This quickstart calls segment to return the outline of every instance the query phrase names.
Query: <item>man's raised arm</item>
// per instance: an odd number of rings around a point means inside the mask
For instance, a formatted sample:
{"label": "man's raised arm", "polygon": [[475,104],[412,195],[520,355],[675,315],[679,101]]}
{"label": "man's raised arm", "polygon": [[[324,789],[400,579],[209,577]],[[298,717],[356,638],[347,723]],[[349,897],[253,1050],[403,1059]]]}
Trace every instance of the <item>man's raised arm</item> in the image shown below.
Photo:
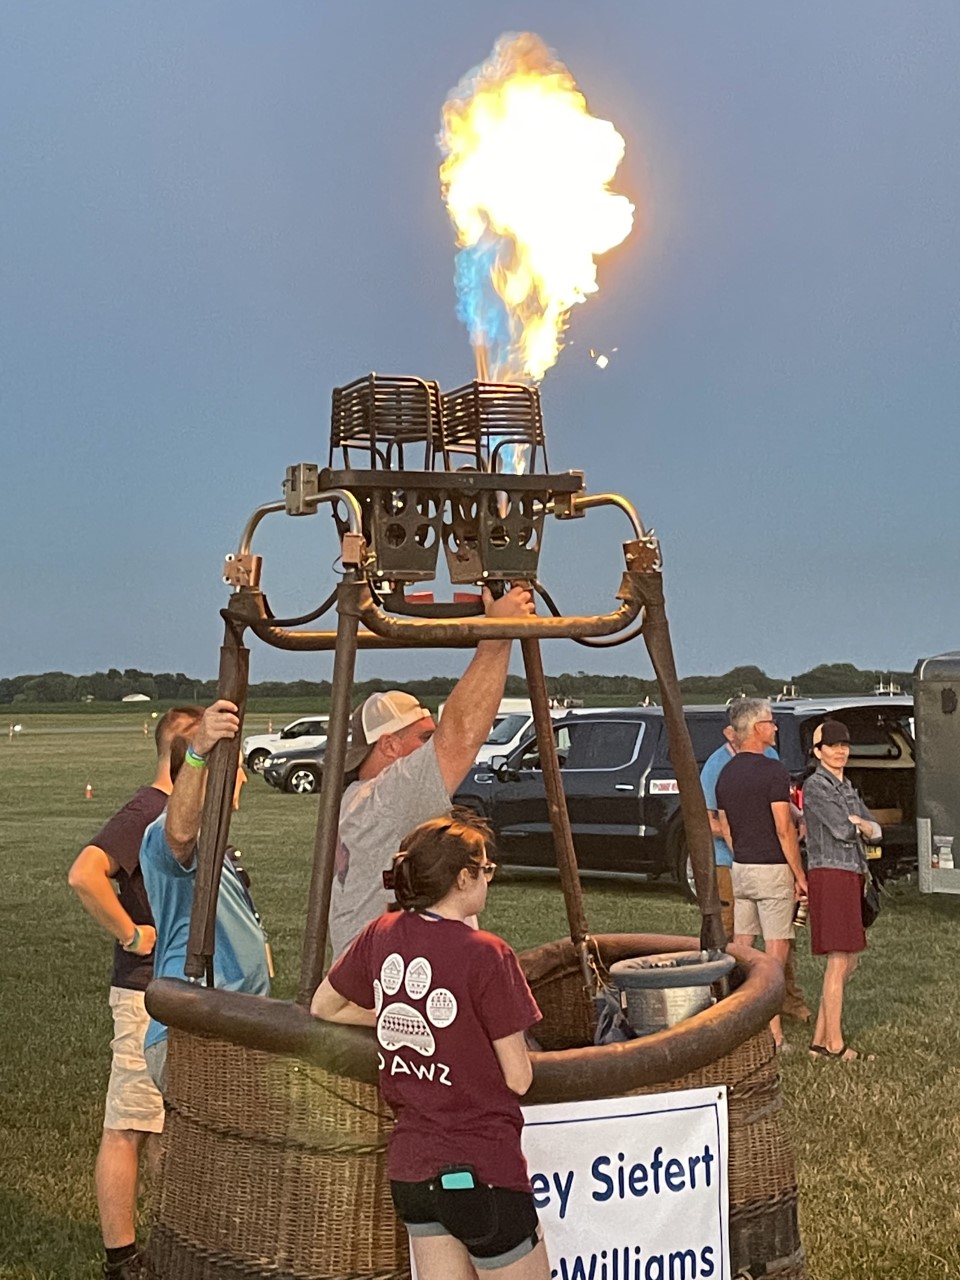
{"label": "man's raised arm", "polygon": [[[447,790],[452,794],[462,781],[490,732],[503,694],[509,663],[512,642],[508,640],[483,640],[478,643],[475,655],[446,702],[434,739],[434,745],[442,777]],[[529,616],[535,612],[532,592],[525,586],[517,585],[498,599],[494,600],[487,588],[482,589],[487,617],[505,618]]]}

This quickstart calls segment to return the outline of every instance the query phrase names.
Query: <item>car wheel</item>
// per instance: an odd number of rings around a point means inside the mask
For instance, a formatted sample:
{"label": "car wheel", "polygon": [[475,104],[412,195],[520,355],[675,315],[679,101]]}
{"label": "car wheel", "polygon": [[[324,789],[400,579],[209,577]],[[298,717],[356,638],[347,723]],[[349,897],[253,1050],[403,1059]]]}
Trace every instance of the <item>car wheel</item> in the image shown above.
{"label": "car wheel", "polygon": [[251,752],[246,761],[246,766],[250,771],[262,775],[265,763],[270,753],[263,749],[256,749]]}
{"label": "car wheel", "polygon": [[311,794],[319,790],[320,780],[318,773],[313,769],[307,766],[302,766],[293,769],[286,780],[286,791],[301,794]]}
{"label": "car wheel", "polygon": [[694,903],[698,902],[692,864],[687,845],[684,829],[681,824],[674,831],[671,838],[671,847],[673,851],[673,871],[685,900]]}

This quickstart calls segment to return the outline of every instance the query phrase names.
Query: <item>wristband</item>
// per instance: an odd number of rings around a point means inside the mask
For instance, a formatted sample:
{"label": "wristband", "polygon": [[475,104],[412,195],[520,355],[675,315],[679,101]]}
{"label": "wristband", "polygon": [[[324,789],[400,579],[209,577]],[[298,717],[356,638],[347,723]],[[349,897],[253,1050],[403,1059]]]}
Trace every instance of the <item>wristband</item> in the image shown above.
{"label": "wristband", "polygon": [[141,934],[138,926],[135,925],[134,933],[128,944],[121,944],[124,951],[129,952],[134,952],[141,939]]}
{"label": "wristband", "polygon": [[204,769],[207,765],[207,761],[205,757],[196,752],[192,746],[188,746],[185,753],[185,763],[197,769]]}

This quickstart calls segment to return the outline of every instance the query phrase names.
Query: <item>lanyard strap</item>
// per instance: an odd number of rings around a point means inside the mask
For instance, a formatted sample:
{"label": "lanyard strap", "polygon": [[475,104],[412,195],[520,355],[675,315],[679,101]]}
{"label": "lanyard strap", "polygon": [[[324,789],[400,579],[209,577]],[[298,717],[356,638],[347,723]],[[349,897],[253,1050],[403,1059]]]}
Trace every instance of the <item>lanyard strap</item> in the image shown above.
{"label": "lanyard strap", "polygon": [[229,861],[235,873],[245,900],[259,927],[265,932],[261,917],[254,903],[250,890],[250,881],[249,876],[242,864],[240,851],[229,845],[225,851],[225,860]]}

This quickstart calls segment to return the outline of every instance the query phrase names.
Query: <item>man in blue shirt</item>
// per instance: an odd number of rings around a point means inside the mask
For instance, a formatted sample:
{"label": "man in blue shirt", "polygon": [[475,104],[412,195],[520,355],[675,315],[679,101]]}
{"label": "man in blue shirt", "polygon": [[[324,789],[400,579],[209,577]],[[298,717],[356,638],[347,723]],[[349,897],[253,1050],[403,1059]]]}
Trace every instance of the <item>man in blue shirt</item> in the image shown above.
{"label": "man in blue shirt", "polygon": [[[140,852],[140,863],[157,933],[153,976],[183,978],[197,865],[196,848],[206,784],[206,757],[218,740],[235,738],[241,728],[235,704],[220,699],[205,711],[177,774],[166,811],[146,830]],[[215,938],[214,979],[217,988],[266,995],[270,989],[269,955],[266,940],[248,890],[231,857],[224,859],[217,905]],[[165,1077],[167,1028],[152,1018],[144,1040],[144,1054],[149,1070],[162,1092]],[[238,771],[233,803],[236,810],[246,777],[242,767]]]}
{"label": "man in blue shirt", "polygon": [[[717,781],[723,769],[736,754],[733,728],[728,725],[723,729],[725,742],[710,755],[702,768],[700,778],[708,813],[709,822],[714,841],[716,872],[723,927],[728,939],[734,936],[734,918],[732,872],[733,854],[723,837],[716,795]],[[796,945],[792,942],[785,965],[785,995],[781,1012],[786,1016],[805,1023],[811,1019],[811,1012],[796,978]],[[779,759],[777,751],[772,746],[763,753],[773,759]]]}
{"label": "man in blue shirt", "polygon": [[733,923],[732,852],[723,837],[720,825],[716,791],[717,781],[722,770],[735,754],[732,729],[729,725],[724,728],[725,742],[710,755],[701,771],[700,780],[708,812],[710,826],[714,841],[716,872],[723,928],[728,940],[734,935]]}

